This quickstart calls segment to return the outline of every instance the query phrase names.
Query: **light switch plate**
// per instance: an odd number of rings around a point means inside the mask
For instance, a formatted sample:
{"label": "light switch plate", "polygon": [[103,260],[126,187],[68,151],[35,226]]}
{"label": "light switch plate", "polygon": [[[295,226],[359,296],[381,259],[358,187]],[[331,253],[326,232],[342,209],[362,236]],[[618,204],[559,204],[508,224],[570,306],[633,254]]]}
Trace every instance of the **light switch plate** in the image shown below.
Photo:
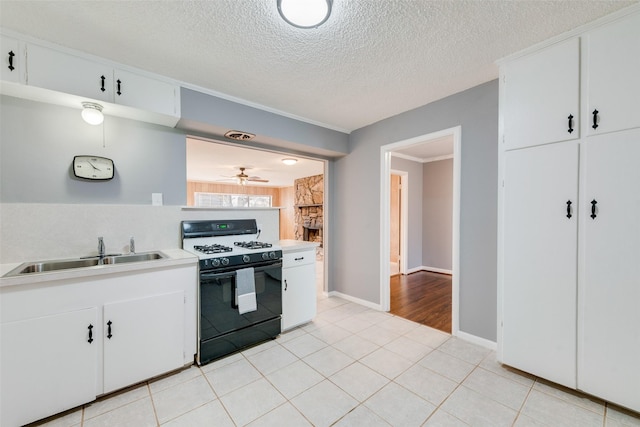
{"label": "light switch plate", "polygon": [[162,206],[163,204],[163,193],[152,193],[152,205],[155,206]]}

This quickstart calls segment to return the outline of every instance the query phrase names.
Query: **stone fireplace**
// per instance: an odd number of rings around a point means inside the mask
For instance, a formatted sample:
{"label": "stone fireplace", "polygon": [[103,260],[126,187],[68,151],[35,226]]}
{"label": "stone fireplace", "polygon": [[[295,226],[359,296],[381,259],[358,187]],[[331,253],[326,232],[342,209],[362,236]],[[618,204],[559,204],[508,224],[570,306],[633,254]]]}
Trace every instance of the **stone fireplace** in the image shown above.
{"label": "stone fireplace", "polygon": [[321,247],[323,243],[323,199],[324,195],[323,180],[323,175],[317,175],[295,180],[294,184],[295,194],[295,208],[294,223],[295,239],[320,243]]}

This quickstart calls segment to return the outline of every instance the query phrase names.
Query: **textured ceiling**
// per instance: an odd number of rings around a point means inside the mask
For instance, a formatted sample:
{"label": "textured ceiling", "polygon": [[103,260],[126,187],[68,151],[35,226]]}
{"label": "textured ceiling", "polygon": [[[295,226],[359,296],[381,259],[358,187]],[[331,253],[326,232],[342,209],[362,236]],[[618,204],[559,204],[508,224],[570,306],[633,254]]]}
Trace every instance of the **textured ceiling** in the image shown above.
{"label": "textured ceiling", "polygon": [[170,77],[238,99],[292,115],[339,130],[350,131],[497,78],[497,59],[629,5],[638,1],[520,1],[334,0],[331,19],[317,29],[303,30],[288,25],[278,15],[275,0],[145,1],[2,1],[0,5],[0,23],[2,27]]}

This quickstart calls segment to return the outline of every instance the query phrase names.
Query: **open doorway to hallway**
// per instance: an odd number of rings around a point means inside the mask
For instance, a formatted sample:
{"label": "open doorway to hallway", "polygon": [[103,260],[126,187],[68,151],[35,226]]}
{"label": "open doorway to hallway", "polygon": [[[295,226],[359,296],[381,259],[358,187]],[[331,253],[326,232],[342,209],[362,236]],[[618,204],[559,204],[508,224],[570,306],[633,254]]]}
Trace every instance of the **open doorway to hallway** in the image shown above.
{"label": "open doorway to hallway", "polygon": [[[457,280],[459,221],[459,166],[460,128],[456,127],[382,147],[383,196],[387,203],[381,203],[382,228],[390,234],[384,236],[381,253],[386,252],[385,267],[381,261],[385,275],[381,275],[381,297],[382,307],[394,314],[453,334],[457,333]],[[400,266],[405,263],[405,268],[395,268],[392,257],[398,242],[398,230],[402,230],[407,237],[404,243],[400,238]],[[398,193],[406,192],[410,201],[404,207]],[[399,179],[399,192],[396,183],[398,170],[407,175]]]}

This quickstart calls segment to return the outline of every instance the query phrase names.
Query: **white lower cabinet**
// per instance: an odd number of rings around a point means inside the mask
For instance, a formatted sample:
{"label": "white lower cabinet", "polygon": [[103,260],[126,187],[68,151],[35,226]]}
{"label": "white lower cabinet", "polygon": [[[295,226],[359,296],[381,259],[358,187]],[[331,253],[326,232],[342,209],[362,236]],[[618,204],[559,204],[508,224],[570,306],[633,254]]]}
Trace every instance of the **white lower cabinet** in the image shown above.
{"label": "white lower cabinet", "polygon": [[640,166],[640,127],[633,130],[586,138],[584,163],[587,174],[585,182],[583,207],[584,239],[582,243],[583,259],[583,276],[578,299],[578,389],[635,410],[640,411],[640,289]]}
{"label": "white lower cabinet", "polygon": [[99,341],[97,307],[90,308],[36,318],[0,324],[1,344],[1,416],[0,425],[8,427],[19,426],[77,406],[94,399],[96,395],[96,381]]}
{"label": "white lower cabinet", "polygon": [[183,362],[184,308],[184,292],[175,292],[168,294],[114,303],[105,304],[103,317],[104,357],[104,393],[110,392],[182,366]]}
{"label": "white lower cabinet", "polygon": [[315,248],[313,249],[299,252],[287,253],[283,254],[282,307],[282,331],[287,330],[310,321],[315,317],[316,313],[315,259]]}
{"label": "white lower cabinet", "polygon": [[0,409],[0,426],[17,427],[93,401],[96,397],[180,368],[193,361],[196,343],[196,309],[197,263],[189,265],[92,276],[72,279],[44,281],[0,288]]}
{"label": "white lower cabinet", "polygon": [[504,187],[504,252],[503,329],[503,362],[569,387],[576,388],[576,315],[577,263],[578,153],[578,142],[566,142],[505,152]]}

